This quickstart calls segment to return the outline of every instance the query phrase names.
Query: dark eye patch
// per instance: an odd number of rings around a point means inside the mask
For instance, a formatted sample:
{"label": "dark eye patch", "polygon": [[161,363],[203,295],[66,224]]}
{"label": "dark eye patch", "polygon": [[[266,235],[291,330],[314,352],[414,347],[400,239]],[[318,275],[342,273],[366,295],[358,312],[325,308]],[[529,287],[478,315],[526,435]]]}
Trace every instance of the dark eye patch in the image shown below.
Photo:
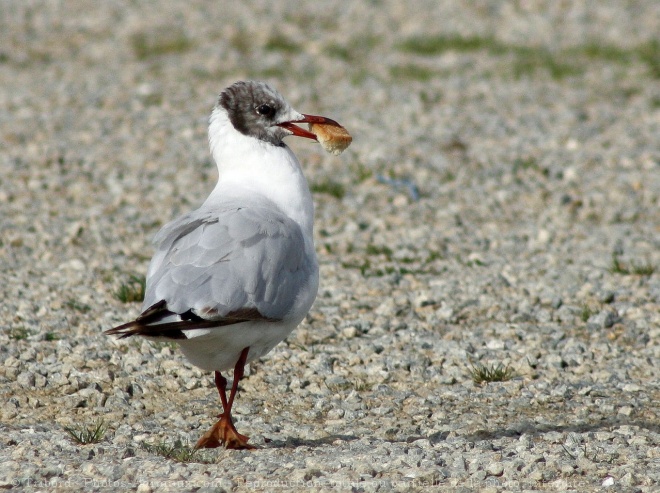
{"label": "dark eye patch", "polygon": [[262,104],[256,107],[256,112],[260,115],[268,117],[273,117],[276,111],[274,107],[268,104]]}

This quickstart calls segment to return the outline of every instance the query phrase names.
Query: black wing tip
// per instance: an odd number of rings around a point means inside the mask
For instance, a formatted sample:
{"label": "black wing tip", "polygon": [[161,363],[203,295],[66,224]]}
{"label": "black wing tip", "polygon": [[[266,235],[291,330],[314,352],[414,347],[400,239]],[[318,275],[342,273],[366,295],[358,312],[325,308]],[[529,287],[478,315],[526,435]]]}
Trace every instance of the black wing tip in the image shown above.
{"label": "black wing tip", "polygon": [[128,338],[134,335],[139,335],[141,330],[144,326],[137,321],[133,321],[112,328],[102,332],[106,335],[116,335],[120,339]]}
{"label": "black wing tip", "polygon": [[145,325],[135,321],[104,331],[104,334],[109,335],[117,335],[119,339],[123,339],[133,336],[140,336],[156,338],[161,338],[173,340],[178,340],[187,339],[187,337],[183,331],[174,327],[170,324],[160,324],[164,326],[159,328],[159,324],[154,325]]}
{"label": "black wing tip", "polygon": [[133,321],[115,327],[105,331],[105,335],[117,335],[120,340],[136,335],[173,340],[183,340],[188,339],[184,331],[196,329],[214,328],[254,321],[275,322],[280,320],[262,315],[256,308],[244,308],[231,312],[219,319],[206,319],[195,314],[192,309],[180,314],[181,321],[169,322],[161,322],[164,318],[175,314],[168,310],[166,301],[160,301],[148,308]]}
{"label": "black wing tip", "polygon": [[173,340],[182,339],[187,339],[186,335],[181,331],[173,327],[171,323],[159,324],[158,322],[164,318],[174,314],[167,309],[167,304],[165,300],[160,300],[143,311],[135,320],[104,331],[105,335],[117,335],[119,339],[127,338],[136,335],[151,337],[160,337]]}

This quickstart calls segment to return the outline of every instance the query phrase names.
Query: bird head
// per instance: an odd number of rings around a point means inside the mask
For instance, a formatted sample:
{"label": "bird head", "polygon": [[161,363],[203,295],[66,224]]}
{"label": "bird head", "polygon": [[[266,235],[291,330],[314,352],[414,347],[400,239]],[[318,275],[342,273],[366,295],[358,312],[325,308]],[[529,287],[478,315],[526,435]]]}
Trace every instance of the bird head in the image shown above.
{"label": "bird head", "polygon": [[317,140],[316,135],[300,127],[296,123],[324,123],[337,124],[332,120],[325,117],[299,113],[273,88],[265,82],[253,81],[241,81],[233,84],[227,88],[220,94],[215,111],[225,111],[234,129],[241,133],[278,146],[283,145],[282,138],[291,135]]}

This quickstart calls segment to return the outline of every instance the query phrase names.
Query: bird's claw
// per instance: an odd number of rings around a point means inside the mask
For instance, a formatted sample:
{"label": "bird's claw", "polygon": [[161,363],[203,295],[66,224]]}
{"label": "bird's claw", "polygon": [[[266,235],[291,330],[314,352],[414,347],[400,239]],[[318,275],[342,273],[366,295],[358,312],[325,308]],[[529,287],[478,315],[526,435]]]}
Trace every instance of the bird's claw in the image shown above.
{"label": "bird's claw", "polygon": [[230,417],[227,417],[223,414],[219,414],[220,420],[200,438],[195,446],[195,449],[206,448],[215,448],[223,446],[227,449],[255,449],[255,447],[247,443],[250,438],[237,432]]}

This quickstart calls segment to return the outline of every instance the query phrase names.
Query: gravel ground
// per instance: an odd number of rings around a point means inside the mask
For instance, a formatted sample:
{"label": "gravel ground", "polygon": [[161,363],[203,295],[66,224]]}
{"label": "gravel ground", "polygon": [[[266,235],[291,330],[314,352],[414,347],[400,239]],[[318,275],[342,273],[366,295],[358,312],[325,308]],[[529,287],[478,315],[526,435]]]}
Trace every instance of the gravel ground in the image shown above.
{"label": "gravel ground", "polygon": [[[0,488],[51,491],[430,491],[660,491],[660,446],[660,4],[656,0],[583,2],[530,1],[508,2],[471,1],[279,2],[4,0],[0,3],[0,362]],[[215,184],[216,172],[206,146],[206,121],[217,94],[231,82],[248,78],[271,81],[300,111],[327,115],[343,123],[354,135],[353,145],[338,159],[308,141],[290,139],[315,192],[321,283],[319,296],[305,323],[248,372],[235,407],[236,428],[252,437],[259,450],[185,452],[213,422],[220,405],[210,376],[189,365],[173,345],[109,338],[101,332],[138,314],[139,303],[121,303],[114,294],[134,276],[144,275],[152,252],[150,241],[160,225],[200,204]],[[81,430],[96,423],[108,427],[98,444],[77,445],[65,429]],[[472,371],[480,366],[514,370],[508,381],[475,384]]]}

